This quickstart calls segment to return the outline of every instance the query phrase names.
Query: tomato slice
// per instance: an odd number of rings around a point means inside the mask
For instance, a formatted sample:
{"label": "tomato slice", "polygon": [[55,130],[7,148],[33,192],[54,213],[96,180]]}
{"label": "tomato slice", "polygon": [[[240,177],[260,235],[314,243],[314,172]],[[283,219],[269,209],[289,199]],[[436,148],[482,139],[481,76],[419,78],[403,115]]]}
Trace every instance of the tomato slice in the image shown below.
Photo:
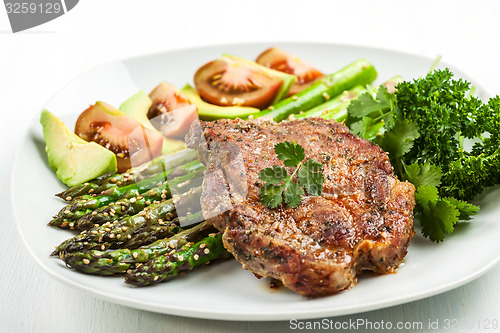
{"label": "tomato slice", "polygon": [[283,81],[276,77],[269,76],[256,66],[250,64],[239,60],[224,57],[224,58],[209,62],[197,70],[194,77],[194,82],[199,93],[202,99],[209,103],[221,106],[249,106],[263,109],[267,107],[271,104],[278,93]]}
{"label": "tomato slice", "polygon": [[148,112],[148,117],[153,126],[161,132],[164,136],[172,138],[184,138],[193,121],[198,119],[197,107],[178,89],[174,86],[165,82],[163,82],[152,90],[149,96],[152,100],[152,104]]}
{"label": "tomato slice", "polygon": [[166,82],[162,82],[150,92],[149,96],[152,101],[152,105],[148,112],[148,118],[152,119],[175,109],[186,106],[191,104],[190,100],[178,89],[174,86]]}
{"label": "tomato slice", "polygon": [[83,139],[87,141],[93,141],[103,146],[116,154],[118,172],[123,172],[134,166],[140,165],[160,155],[162,151],[163,137],[160,133],[147,129],[132,117],[128,116],[106,103],[102,102],[98,102],[91,106],[80,115],[75,126],[75,133]]}
{"label": "tomato slice", "polygon": [[324,76],[324,74],[315,68],[309,65],[300,59],[280,49],[274,47],[268,49],[259,55],[256,61],[257,63],[270,68],[283,72],[297,76],[297,81],[293,84],[288,93],[288,96],[293,95],[307,88],[316,80]]}

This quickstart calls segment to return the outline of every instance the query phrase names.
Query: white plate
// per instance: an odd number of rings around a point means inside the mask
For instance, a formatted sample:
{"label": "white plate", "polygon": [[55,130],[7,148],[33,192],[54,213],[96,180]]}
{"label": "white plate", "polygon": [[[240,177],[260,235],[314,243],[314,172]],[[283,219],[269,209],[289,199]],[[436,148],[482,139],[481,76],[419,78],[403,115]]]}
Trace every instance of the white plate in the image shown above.
{"label": "white plate", "polygon": [[[35,119],[17,156],[12,177],[13,206],[20,232],[30,252],[39,264],[52,276],[70,286],[109,301],[141,309],[183,316],[229,320],[279,320],[313,318],[357,313],[412,301],[440,293],[466,283],[484,273],[500,259],[500,222],[500,190],[491,190],[480,199],[481,212],[471,223],[461,226],[454,235],[441,244],[432,243],[417,235],[412,242],[404,264],[396,274],[377,276],[365,274],[353,289],[334,296],[315,299],[307,299],[284,289],[273,291],[265,279],[259,280],[233,260],[207,267],[170,282],[147,288],[135,288],[125,285],[122,278],[107,278],[81,274],[67,268],[60,259],[48,256],[55,246],[72,235],[68,232],[51,228],[45,225],[64,204],[53,195],[64,188],[47,164],[41,127]],[[140,89],[148,92],[164,79],[179,87],[192,80],[192,76],[198,67],[226,52],[253,59],[270,44],[246,44],[208,47],[150,55],[103,65],[84,74],[63,88],[45,107],[64,119],[73,118],[96,100],[103,100],[116,106]],[[434,60],[418,56],[373,48],[338,45],[295,43],[275,43],[274,45],[293,53],[327,73],[331,72],[359,58],[368,58],[379,72],[379,82],[396,75],[409,79],[425,75]],[[25,196],[27,188],[36,189],[36,196]],[[467,77],[454,68],[458,76]]]}

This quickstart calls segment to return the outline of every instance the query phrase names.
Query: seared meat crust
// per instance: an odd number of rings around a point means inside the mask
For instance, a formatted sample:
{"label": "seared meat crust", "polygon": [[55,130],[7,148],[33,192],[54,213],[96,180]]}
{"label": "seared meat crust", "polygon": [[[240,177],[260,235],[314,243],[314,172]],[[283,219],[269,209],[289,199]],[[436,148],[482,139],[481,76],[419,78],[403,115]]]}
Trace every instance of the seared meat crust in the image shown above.
{"label": "seared meat crust", "polygon": [[[358,273],[364,270],[371,270],[378,273],[394,272],[404,257],[413,234],[414,186],[407,182],[400,182],[394,175],[387,155],[379,147],[351,134],[345,124],[316,118],[309,118],[278,123],[256,120],[221,120],[213,122],[200,122],[193,126],[187,138],[188,145],[199,150],[201,159],[207,166],[202,197],[202,206],[205,218],[223,233],[224,246],[245,268],[256,274],[281,280],[286,287],[305,296],[317,296],[333,294],[351,287],[356,283]],[[286,141],[295,141],[305,149],[306,159],[311,158],[323,164],[324,183],[322,196],[304,196],[300,205],[294,209],[285,206],[269,209],[260,203],[259,188],[263,185],[258,175],[262,169],[276,165],[284,166],[274,153],[274,144]]]}

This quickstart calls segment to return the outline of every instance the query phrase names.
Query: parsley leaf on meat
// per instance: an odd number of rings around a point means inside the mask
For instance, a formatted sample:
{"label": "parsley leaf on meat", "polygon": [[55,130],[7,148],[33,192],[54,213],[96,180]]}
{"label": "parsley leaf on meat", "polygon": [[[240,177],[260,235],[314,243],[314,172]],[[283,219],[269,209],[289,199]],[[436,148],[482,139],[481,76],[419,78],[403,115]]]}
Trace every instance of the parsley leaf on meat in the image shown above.
{"label": "parsley leaf on meat", "polygon": [[299,145],[291,142],[285,141],[286,142],[276,144],[274,148],[275,148],[275,152],[280,160],[284,162],[285,166],[292,167],[297,166],[305,157],[305,153],[303,148]]}
{"label": "parsley leaf on meat", "polygon": [[[298,207],[306,190],[309,195],[317,196],[321,195],[324,178],[321,172],[322,164],[311,159],[309,159],[302,163],[305,157],[304,149],[299,145],[294,142],[285,142],[276,144],[274,148],[278,158],[283,161],[284,165],[288,167],[296,167],[290,176],[285,168],[275,165],[271,168],[265,168],[259,172],[259,176],[262,181],[267,182],[260,188],[261,200],[262,204],[269,208],[275,208],[282,204],[284,198],[285,203],[292,208]],[[297,183],[292,180],[297,173]]]}
{"label": "parsley leaf on meat", "polygon": [[282,200],[283,186],[281,185],[275,185],[267,183],[260,188],[261,200],[262,204],[270,208],[275,208],[282,204]]}
{"label": "parsley leaf on meat", "polygon": [[284,192],[284,196],[285,202],[289,207],[294,208],[298,206],[302,200],[301,197],[304,193],[304,192],[303,188],[298,185],[298,184],[291,181],[287,183],[286,188]]}
{"label": "parsley leaf on meat", "polygon": [[270,184],[278,184],[282,182],[285,177],[287,177],[287,172],[285,168],[276,165],[271,168],[266,168],[260,171],[259,175],[260,179]]}
{"label": "parsley leaf on meat", "polygon": [[301,169],[298,172],[298,182],[300,186],[304,188],[310,195],[316,196],[320,196],[323,188],[324,178],[321,172],[322,164],[318,162],[311,159],[308,159],[303,165]]}

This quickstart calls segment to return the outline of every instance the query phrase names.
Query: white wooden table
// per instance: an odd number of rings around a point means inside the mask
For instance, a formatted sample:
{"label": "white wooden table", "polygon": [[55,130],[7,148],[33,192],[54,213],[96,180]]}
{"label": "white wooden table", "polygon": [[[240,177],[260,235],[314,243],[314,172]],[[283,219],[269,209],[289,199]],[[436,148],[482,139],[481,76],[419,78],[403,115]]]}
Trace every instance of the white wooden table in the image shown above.
{"label": "white wooden table", "polygon": [[[365,45],[399,50],[434,57],[441,54],[444,60],[463,70],[493,94],[500,93],[500,43],[497,36],[500,31],[500,1],[444,1],[424,0],[412,2],[395,1],[254,1],[246,3],[233,1],[181,1],[85,0],[63,17],[23,33],[11,34],[5,11],[0,7],[0,253],[0,332],[248,332],[285,332],[293,329],[290,322],[239,322],[191,319],[141,311],[100,300],[71,289],[49,277],[32,259],[21,240],[12,215],[9,190],[12,159],[30,121],[37,116],[46,100],[65,84],[80,73],[98,64],[130,56],[193,46],[252,41],[307,41]],[[402,305],[375,311],[330,319],[335,323],[347,323],[361,319],[372,322],[424,322],[423,328],[414,331],[434,331],[428,327],[429,321],[463,320],[467,323],[475,322],[472,329],[455,330],[474,332],[488,320],[500,320],[500,267],[498,263],[492,270],[476,280],[456,289],[436,296]],[[370,331],[361,328],[356,331]]]}

